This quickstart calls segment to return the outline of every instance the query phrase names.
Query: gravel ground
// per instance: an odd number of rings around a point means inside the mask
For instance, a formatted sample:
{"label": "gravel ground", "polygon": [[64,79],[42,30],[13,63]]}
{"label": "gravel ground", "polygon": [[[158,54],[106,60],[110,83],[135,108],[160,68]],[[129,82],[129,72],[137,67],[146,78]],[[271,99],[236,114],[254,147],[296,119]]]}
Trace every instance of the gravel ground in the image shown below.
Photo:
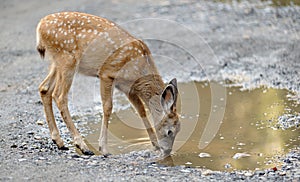
{"label": "gravel ground", "polygon": [[[207,1],[202,2],[192,1],[157,1],[139,2],[134,0],[109,2],[105,1],[93,3],[89,1],[53,1],[43,2],[35,0],[22,1],[12,0],[2,0],[0,13],[1,21],[0,64],[0,98],[1,102],[0,109],[1,128],[0,137],[0,180],[7,181],[35,180],[54,181],[60,180],[71,181],[97,180],[112,181],[126,180],[149,181],[189,181],[193,180],[218,181],[246,180],[250,181],[265,180],[273,181],[278,180],[296,181],[300,179],[300,148],[294,150],[282,158],[283,165],[275,169],[270,169],[254,171],[246,171],[224,172],[180,166],[171,167],[159,165],[154,162],[156,155],[150,150],[132,152],[128,154],[114,155],[107,158],[100,156],[78,156],[74,149],[67,151],[58,151],[49,138],[47,126],[36,124],[40,120],[44,120],[41,103],[37,89],[39,84],[45,76],[47,71],[47,61],[41,61],[35,49],[35,28],[40,18],[50,13],[60,11],[81,11],[106,17],[125,26],[129,31],[137,35],[142,32],[150,32],[152,37],[168,38],[181,37],[182,44],[174,46],[171,41],[146,39],[156,58],[159,69],[165,79],[175,76],[181,81],[194,79],[201,80],[232,81],[246,89],[257,87],[261,85],[278,88],[285,88],[296,93],[294,99],[300,101],[300,51],[300,7],[272,7],[269,2],[247,2],[226,4]],[[146,24],[142,27],[128,21],[143,18],[155,18],[171,20],[191,30],[188,35],[174,29],[170,32],[170,25],[159,24],[160,27],[150,27],[154,24]],[[176,60],[177,67],[164,66],[166,58],[158,55],[166,55],[171,59]],[[70,144],[70,137],[68,133],[63,131],[63,139]],[[59,117],[57,119],[61,130],[65,131],[66,128]],[[140,38],[150,37],[146,35]]]}

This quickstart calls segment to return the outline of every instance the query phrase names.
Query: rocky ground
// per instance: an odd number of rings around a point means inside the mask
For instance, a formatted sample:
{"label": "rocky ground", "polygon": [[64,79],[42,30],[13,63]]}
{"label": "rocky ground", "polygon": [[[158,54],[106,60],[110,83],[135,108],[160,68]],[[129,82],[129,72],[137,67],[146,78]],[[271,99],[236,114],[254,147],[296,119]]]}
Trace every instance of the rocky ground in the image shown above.
{"label": "rocky ground", "polygon": [[[48,129],[46,125],[38,125],[37,121],[44,120],[41,103],[37,89],[47,71],[47,62],[40,59],[35,49],[35,28],[40,18],[52,12],[65,11],[81,11],[106,17],[124,26],[130,32],[145,39],[156,58],[159,69],[166,81],[170,77],[177,77],[180,81],[191,80],[211,80],[233,82],[246,88],[254,88],[262,85],[278,88],[285,88],[295,92],[294,99],[299,101],[300,89],[300,43],[300,7],[274,7],[267,1],[250,3],[246,1],[239,3],[234,1],[228,4],[206,1],[202,2],[192,1],[156,1],[140,2],[132,0],[124,1],[82,1],[78,2],[70,1],[53,1],[43,2],[35,0],[26,1],[4,0],[1,4],[0,14],[1,18],[0,67],[0,117],[1,121],[0,144],[0,181],[41,180],[49,181],[60,180],[71,181],[98,180],[113,181],[126,180],[149,181],[182,181],[201,180],[205,181],[260,180],[279,180],[296,181],[300,179],[300,148],[296,149],[280,159],[284,163],[280,168],[255,171],[246,171],[224,172],[179,166],[171,167],[155,164],[155,153],[151,151],[134,151],[128,154],[114,155],[107,158],[100,156],[78,156],[73,147],[68,151],[59,151],[52,143],[48,135]],[[168,19],[177,23],[156,20],[150,23],[143,18]],[[165,66],[166,60],[163,56],[168,56],[168,60],[175,60],[175,66]],[[66,131],[62,137],[70,144],[70,136]],[[61,130],[67,130],[59,117],[57,117]],[[130,23],[136,18],[144,21]]]}

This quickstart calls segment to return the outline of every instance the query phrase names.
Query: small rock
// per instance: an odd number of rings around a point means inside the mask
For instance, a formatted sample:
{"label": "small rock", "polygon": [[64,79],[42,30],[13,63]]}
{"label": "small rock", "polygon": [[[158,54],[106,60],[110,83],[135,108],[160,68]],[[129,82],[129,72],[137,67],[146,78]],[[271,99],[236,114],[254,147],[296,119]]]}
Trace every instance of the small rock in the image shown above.
{"label": "small rock", "polygon": [[202,173],[202,175],[207,176],[213,174],[213,171],[208,169],[209,170],[204,170]]}
{"label": "small rock", "polygon": [[29,135],[33,135],[34,133],[34,131],[28,131],[27,134]]}
{"label": "small rock", "polygon": [[255,175],[256,174],[260,176],[265,174],[265,171],[261,170],[257,170],[259,171],[255,171]]}
{"label": "small rock", "polygon": [[89,159],[90,157],[90,155],[81,155],[81,158],[85,159]]}
{"label": "small rock", "polygon": [[39,157],[39,160],[46,160],[46,158],[44,157]]}
{"label": "small rock", "polygon": [[41,136],[37,135],[36,136],[35,134],[34,139],[39,140],[43,139],[42,138]]}
{"label": "small rock", "polygon": [[285,159],[284,162],[287,163],[292,163],[290,159]]}
{"label": "small rock", "polygon": [[244,34],[243,37],[243,39],[248,40],[250,39],[250,35],[246,34]]}
{"label": "small rock", "polygon": [[227,165],[226,163],[224,167],[227,169],[232,168],[231,164],[229,163],[227,163]]}
{"label": "small rock", "polygon": [[253,173],[252,172],[247,172],[243,174],[247,177],[249,177],[253,176]]}
{"label": "small rock", "polygon": [[231,158],[236,159],[238,159],[251,156],[250,154],[244,153],[237,153]]}
{"label": "small rock", "polygon": [[271,168],[272,171],[276,172],[278,170],[277,167],[275,167]]}
{"label": "small rock", "polygon": [[10,146],[12,147],[10,148],[15,148],[19,147],[15,144],[14,144]]}
{"label": "small rock", "polygon": [[208,158],[212,156],[208,153],[200,153],[199,156],[201,158]]}
{"label": "small rock", "polygon": [[141,156],[138,156],[136,159],[136,160],[141,161],[145,160],[145,158]]}
{"label": "small rock", "polygon": [[28,160],[24,158],[21,158],[17,160],[20,162],[22,162]]}
{"label": "small rock", "polygon": [[281,176],[285,176],[286,174],[286,172],[284,171],[282,171],[278,174]]}
{"label": "small rock", "polygon": [[35,123],[38,125],[44,125],[44,121],[40,120],[39,120]]}
{"label": "small rock", "polygon": [[192,171],[185,169],[183,169],[179,171],[182,171],[180,172],[186,173],[190,173]]}

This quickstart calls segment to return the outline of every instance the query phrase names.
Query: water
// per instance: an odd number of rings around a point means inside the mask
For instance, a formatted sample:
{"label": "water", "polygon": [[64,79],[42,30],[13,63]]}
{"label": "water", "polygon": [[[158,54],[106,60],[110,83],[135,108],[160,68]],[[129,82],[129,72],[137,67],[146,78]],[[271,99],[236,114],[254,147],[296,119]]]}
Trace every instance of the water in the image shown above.
{"label": "water", "polygon": [[[181,130],[176,139],[172,156],[158,162],[162,164],[171,165],[184,165],[194,167],[200,167],[215,170],[224,170],[247,169],[252,170],[269,168],[280,165],[278,158],[286,153],[290,150],[300,145],[300,128],[291,128],[286,130],[278,129],[277,124],[278,117],[284,114],[296,114],[300,112],[300,106],[292,101],[288,100],[287,95],[291,94],[286,90],[262,88],[249,91],[241,91],[239,87],[235,87],[227,88],[214,83],[210,84],[203,82],[193,82],[187,83],[179,84],[179,89],[180,96],[178,102],[178,110],[181,116]],[[146,132],[141,121],[132,108],[113,114],[109,128],[109,149],[112,154],[126,153],[132,151],[136,151],[150,148],[151,146]],[[100,122],[93,121],[84,126],[91,132],[86,137],[87,142],[95,149],[98,149],[98,140],[100,128]],[[232,158],[235,155],[245,155],[238,159]],[[202,157],[207,155],[211,157]]]}

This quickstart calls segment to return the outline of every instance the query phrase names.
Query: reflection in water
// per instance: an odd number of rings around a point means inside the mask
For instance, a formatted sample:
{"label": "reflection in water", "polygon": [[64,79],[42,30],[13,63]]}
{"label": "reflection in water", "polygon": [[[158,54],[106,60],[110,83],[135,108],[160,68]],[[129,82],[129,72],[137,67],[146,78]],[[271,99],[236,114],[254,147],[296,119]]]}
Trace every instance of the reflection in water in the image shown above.
{"label": "reflection in water", "polygon": [[[158,162],[168,165],[185,165],[195,167],[202,167],[217,170],[250,169],[263,168],[268,168],[276,166],[277,158],[300,144],[299,128],[293,128],[286,130],[274,129],[278,117],[287,113],[294,114],[300,111],[300,106],[289,100],[285,96],[290,93],[285,90],[281,90],[262,88],[249,91],[240,91],[239,87],[226,88],[227,98],[219,98],[219,103],[212,103],[211,86],[207,83],[187,83],[179,84],[179,88],[180,98],[178,98],[178,108],[181,115],[181,123],[182,128],[177,137],[174,146],[174,152],[171,157]],[[149,149],[151,146],[146,132],[144,129],[142,122],[132,109],[127,109],[113,114],[109,128],[110,132],[109,139],[109,144],[110,152],[114,154],[130,152],[135,150]],[[199,143],[208,120],[210,116],[222,108],[222,101],[226,104],[224,116],[220,127],[212,141],[207,143],[206,148],[200,148]],[[98,149],[98,140],[100,127],[100,123],[94,124],[90,122],[87,127],[93,130],[87,135],[86,139],[94,149]],[[232,159],[235,154],[240,159]],[[199,157],[200,152],[202,155],[211,157]]]}

